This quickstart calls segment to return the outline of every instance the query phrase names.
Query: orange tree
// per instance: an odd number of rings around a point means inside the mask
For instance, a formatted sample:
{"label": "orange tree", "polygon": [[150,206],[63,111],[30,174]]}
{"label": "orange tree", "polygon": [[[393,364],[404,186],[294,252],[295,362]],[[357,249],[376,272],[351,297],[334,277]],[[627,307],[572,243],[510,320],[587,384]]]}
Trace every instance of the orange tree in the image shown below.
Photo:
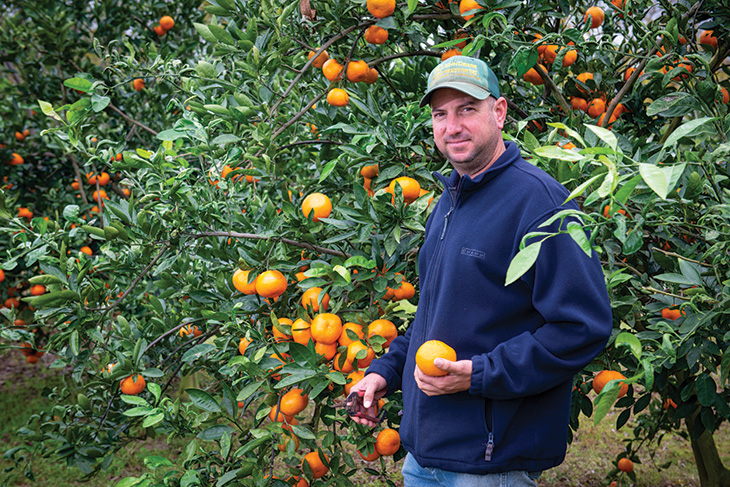
{"label": "orange tree", "polygon": [[[3,22],[4,72],[3,165],[3,299],[23,298],[3,310],[3,345],[36,356],[42,349],[55,355],[53,366],[73,369],[66,388],[52,392],[58,405],[23,429],[36,452],[50,452],[90,476],[104,468],[126,443],[152,435],[183,437],[187,445],[177,458],[148,457],[149,473],[121,480],[119,485],[262,485],[267,482],[347,483],[357,468],[389,478],[384,463],[364,464],[354,451],[372,460],[379,454],[376,434],[346,420],[341,396],[414,316],[418,285],[417,252],[432,201],[440,192],[430,172],[449,168],[432,145],[428,112],[417,107],[428,73],[441,58],[458,53],[481,56],[493,65],[512,110],[506,136],[520,145],[525,156],[560,180],[580,203],[582,222],[566,229],[583,249],[599,251],[614,309],[615,331],[605,352],[576,379],[572,428],[581,412],[600,420],[612,406],[620,409],[617,427],[635,416],[633,434],[609,475],[633,477],[667,432],[680,432],[691,440],[702,485],[727,485],[727,475],[711,436],[728,417],[728,197],[725,59],[730,45],[724,27],[729,14],[713,1],[686,6],[621,1],[593,6],[574,2],[393,2],[341,3],[211,0],[201,5],[180,1],[172,12],[152,2],[49,3],[36,10],[12,1]],[[537,234],[516,255],[505,282],[512,282],[534,262],[545,234]],[[400,406],[397,395],[384,405],[383,452],[392,453]],[[593,402],[585,395],[594,374],[608,368],[625,374],[624,384],[609,381]],[[22,472],[28,457],[23,446],[8,452]],[[29,127],[30,138],[13,137]],[[18,318],[33,326],[14,326]]]}

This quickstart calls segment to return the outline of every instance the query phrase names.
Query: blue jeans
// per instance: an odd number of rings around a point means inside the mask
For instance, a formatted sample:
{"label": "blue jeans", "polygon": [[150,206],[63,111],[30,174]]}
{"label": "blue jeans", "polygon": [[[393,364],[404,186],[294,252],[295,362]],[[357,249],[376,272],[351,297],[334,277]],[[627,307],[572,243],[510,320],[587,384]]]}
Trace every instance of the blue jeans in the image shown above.
{"label": "blue jeans", "polygon": [[540,473],[529,474],[525,471],[514,471],[503,473],[479,475],[453,472],[435,468],[425,468],[420,466],[409,452],[403,464],[402,471],[405,487],[537,487],[536,480]]}

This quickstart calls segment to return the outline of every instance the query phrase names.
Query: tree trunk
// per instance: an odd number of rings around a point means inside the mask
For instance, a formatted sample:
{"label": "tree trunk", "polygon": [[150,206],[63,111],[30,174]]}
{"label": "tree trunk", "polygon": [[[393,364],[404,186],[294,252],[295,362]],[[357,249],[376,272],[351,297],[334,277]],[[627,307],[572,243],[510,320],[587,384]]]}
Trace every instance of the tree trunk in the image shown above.
{"label": "tree trunk", "polygon": [[701,487],[730,487],[730,470],[725,468],[719,455],[717,449],[712,433],[706,430],[696,439],[694,433],[695,422],[699,420],[697,413],[685,419],[685,423],[690,436],[692,450],[696,463]]}

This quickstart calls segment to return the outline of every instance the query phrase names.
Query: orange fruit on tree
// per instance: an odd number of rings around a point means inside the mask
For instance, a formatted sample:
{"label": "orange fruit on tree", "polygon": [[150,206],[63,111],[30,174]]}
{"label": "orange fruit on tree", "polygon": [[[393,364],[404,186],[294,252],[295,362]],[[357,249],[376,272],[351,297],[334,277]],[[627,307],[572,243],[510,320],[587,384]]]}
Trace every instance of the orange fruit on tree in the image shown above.
{"label": "orange fruit on tree", "polygon": [[603,113],[605,113],[606,106],[604,101],[599,98],[595,98],[588,104],[587,113],[591,118],[599,117]]}
{"label": "orange fruit on tree", "polygon": [[110,199],[109,198],[105,190],[100,190],[96,191],[96,189],[92,194],[92,199],[99,204],[100,200],[106,199]]}
{"label": "orange fruit on tree", "polygon": [[196,325],[189,324],[184,326],[179,330],[179,336],[184,337],[188,336],[192,334],[194,336],[192,337],[197,337],[201,335],[202,333]]}
{"label": "orange fruit on tree", "polygon": [[240,292],[247,295],[251,295],[256,294],[256,281],[255,279],[251,282],[248,281],[248,277],[250,273],[250,270],[237,269],[234,273],[232,279],[233,284],[236,289]]}
{"label": "orange fruit on tree", "polygon": [[174,27],[175,23],[174,19],[170,16],[168,15],[164,15],[166,16],[161,17],[159,23],[159,24],[165,31],[169,31],[170,30]]}
{"label": "orange fruit on tree", "polygon": [[311,305],[313,312],[326,311],[330,300],[328,293],[325,292],[321,299],[321,308],[319,302],[319,297],[323,290],[321,287],[313,287],[306,290],[302,295],[301,302],[302,306],[306,309]]}
{"label": "orange fruit on tree", "polygon": [[578,55],[577,51],[575,50],[568,50],[570,51],[566,52],[563,58],[562,67],[568,67],[574,64],[577,59]]}
{"label": "orange fruit on tree", "polygon": [[395,195],[395,185],[397,184],[401,187],[404,201],[409,204],[416,200],[419,196],[420,192],[420,184],[414,179],[410,177],[404,176],[403,177],[399,177],[391,181],[388,188],[388,192]]}
{"label": "orange fruit on tree", "polygon": [[103,172],[97,177],[97,181],[99,185],[99,186],[103,186],[107,185],[110,181],[110,176],[107,172]]}
{"label": "orange fruit on tree", "polygon": [[7,308],[19,308],[20,304],[20,302],[17,298],[11,297],[10,297],[5,300],[4,305]]}
{"label": "orange fruit on tree", "polygon": [[570,96],[570,103],[571,107],[575,110],[586,111],[588,107],[588,102],[584,99],[576,96],[572,96],[571,98]]}
{"label": "orange fruit on tree", "polygon": [[368,341],[374,336],[381,336],[387,340],[383,345],[383,348],[388,348],[392,342],[397,336],[398,334],[396,326],[389,320],[385,319],[379,319],[372,322],[368,326]]}
{"label": "orange fruit on tree", "polygon": [[367,0],[366,5],[367,9],[374,17],[379,18],[384,18],[392,15],[395,9],[396,5],[395,0]]}
{"label": "orange fruit on tree", "polygon": [[380,456],[380,455],[375,448],[372,453],[368,454],[364,454],[362,451],[358,450],[358,454],[362,457],[363,460],[370,462],[377,460]]}
{"label": "orange fruit on tree", "polygon": [[367,64],[364,60],[353,61],[351,60],[347,65],[346,75],[348,80],[351,82],[360,82],[364,80],[367,75],[369,68]]}
{"label": "orange fruit on tree", "polygon": [[312,337],[310,329],[310,323],[300,318],[300,319],[295,320],[292,326],[292,337],[295,342],[303,345],[307,345]]}
{"label": "orange fruit on tree", "polygon": [[353,372],[354,368],[352,362],[347,360],[347,351],[343,352],[340,352],[335,355],[333,362],[333,369],[346,374]]}
{"label": "orange fruit on tree", "polygon": [[475,14],[464,15],[464,13],[473,10],[480,9],[484,8],[475,1],[477,0],[461,0],[459,6],[459,10],[465,20],[470,20]]}
{"label": "orange fruit on tree", "polygon": [[[278,449],[283,452],[287,450],[289,442],[294,442],[294,450],[297,450],[299,447],[299,441],[296,435],[295,435],[289,431],[285,431],[283,434],[283,441],[277,445]],[[286,423],[281,423],[284,424]]]}
{"label": "orange fruit on tree", "polygon": [[18,210],[18,217],[21,218],[25,217],[29,220],[33,219],[33,212],[29,209],[26,207],[19,207]]}
{"label": "orange fruit on tree", "polygon": [[461,55],[461,51],[459,49],[455,48],[451,48],[442,53],[441,58],[442,62],[452,57]]}
{"label": "orange fruit on tree", "polygon": [[127,377],[120,382],[120,388],[122,393],[128,395],[136,395],[141,393],[145,389],[146,385],[146,381],[142,375],[136,374],[138,375],[131,375]]}
{"label": "orange fruit on tree", "polygon": [[368,73],[363,82],[368,85],[372,84],[376,82],[379,76],[378,70],[375,68],[369,68]]}
{"label": "orange fruit on tree", "polygon": [[372,25],[367,28],[364,34],[364,38],[367,43],[374,44],[383,44],[387,41],[388,37],[388,30],[376,25]]}
{"label": "orange fruit on tree", "polygon": [[309,487],[309,484],[305,478],[301,476],[296,477],[292,476],[290,476],[286,481],[288,484],[293,486],[294,487]]}
{"label": "orange fruit on tree", "polygon": [[287,285],[286,277],[279,270],[268,270],[258,275],[255,281],[256,291],[260,296],[267,298],[276,298],[285,292]]}
{"label": "orange fruit on tree", "polygon": [[619,460],[617,464],[618,470],[619,470],[623,472],[630,473],[633,471],[634,467],[633,461],[628,458],[624,457],[620,459]]}
{"label": "orange fruit on tree", "polygon": [[401,441],[399,433],[395,429],[387,428],[378,433],[376,439],[375,448],[378,453],[383,456],[389,456],[394,454],[399,450]]}
{"label": "orange fruit on tree", "polygon": [[663,308],[661,314],[663,319],[666,319],[674,321],[682,317],[683,316],[683,312],[679,309]]}
{"label": "orange fruit on tree", "polygon": [[[325,62],[329,60],[329,55],[325,49],[316,57],[312,63],[312,66],[316,68],[322,68]],[[316,51],[310,50],[308,54],[308,60],[315,56]]]}
{"label": "orange fruit on tree", "polygon": [[349,96],[347,92],[343,89],[339,88],[334,88],[329,91],[327,95],[326,100],[331,106],[342,107],[346,106],[349,102]]}
{"label": "orange fruit on tree", "polygon": [[407,281],[403,280],[400,287],[393,289],[394,296],[393,297],[393,301],[397,301],[410,299],[415,296],[415,289],[413,285]]}
{"label": "orange fruit on tree", "polygon": [[249,340],[244,337],[245,338],[241,338],[239,344],[238,348],[240,355],[244,355],[247,348],[250,344],[252,340]]}
{"label": "orange fruit on tree", "polygon": [[145,83],[143,79],[139,78],[133,80],[133,86],[136,91],[142,91],[145,87]]}
{"label": "orange fruit on tree", "polygon": [[89,256],[91,256],[93,253],[90,247],[86,246],[82,246],[80,249],[81,252]]}
{"label": "orange fruit on tree", "polygon": [[[598,394],[602,391],[605,385],[613,380],[618,380],[627,378],[622,373],[612,370],[603,370],[594,377],[593,384],[593,390]],[[621,382],[620,387],[619,398],[625,396],[628,390],[628,384]]]}
{"label": "orange fruit on tree", "polygon": [[600,7],[594,6],[587,9],[584,18],[584,22],[587,22],[589,17],[591,18],[591,28],[594,29],[600,26],[603,22],[605,18],[604,11]]}
{"label": "orange fruit on tree", "polygon": [[315,342],[315,353],[323,356],[328,361],[333,359],[337,353],[338,343],[328,344],[320,342]]}
{"label": "orange fruit on tree", "polygon": [[[544,84],[544,80],[540,75],[535,67],[528,70],[523,76],[523,80],[530,83],[534,85],[540,85]],[[544,66],[540,65],[543,69],[547,72]]]}
{"label": "orange fruit on tree", "polygon": [[22,132],[18,131],[16,131],[15,134],[16,139],[19,141],[20,141],[24,140],[25,136]]}
{"label": "orange fruit on tree", "polygon": [[328,458],[323,452],[322,455],[324,458],[324,463],[322,460],[319,453],[316,450],[305,455],[302,461],[302,467],[306,461],[308,465],[312,472],[313,478],[317,479],[323,477],[330,469],[324,464],[328,462]]}
{"label": "orange fruit on tree", "polygon": [[0,282],[3,282],[5,279],[6,278],[4,270],[0,269]]}
{"label": "orange fruit on tree", "polygon": [[319,222],[321,218],[328,218],[332,210],[332,204],[330,198],[321,193],[312,193],[305,198],[302,202],[301,208],[303,213],[307,219],[311,213],[313,222]]}
{"label": "orange fruit on tree", "polygon": [[364,178],[363,186],[367,193],[369,197],[370,197],[374,196],[374,192],[372,189],[372,179],[365,177],[367,178]]}
{"label": "orange fruit on tree", "polygon": [[456,361],[457,356],[455,350],[445,343],[439,340],[429,340],[422,344],[416,352],[416,363],[423,373],[430,376],[442,376],[448,373],[435,366],[433,362],[437,358],[442,358],[451,361]]}
{"label": "orange fruit on tree", "polygon": [[313,340],[326,344],[333,344],[337,342],[342,332],[342,321],[336,314],[330,313],[320,313],[313,318],[310,329],[311,335]]}
{"label": "orange fruit on tree", "polygon": [[467,41],[472,39],[472,37],[465,32],[461,31],[460,31],[454,36],[454,40],[461,39],[466,39],[454,46],[458,49],[462,49],[466,47]]}
{"label": "orange fruit on tree", "polygon": [[361,168],[360,174],[365,178],[371,179],[377,177],[379,173],[379,166],[377,163],[370,165],[366,165]]}
{"label": "orange fruit on tree", "polygon": [[554,63],[555,59],[556,59],[558,50],[559,50],[559,46],[555,45],[546,45],[542,55],[544,60],[551,64]]}
{"label": "orange fruit on tree", "polygon": [[724,87],[720,87],[720,88],[722,95],[722,102],[723,104],[727,104],[730,103],[730,94],[726,88]]}
{"label": "orange fruit on tree", "polygon": [[365,371],[361,369],[361,370],[354,371],[347,375],[347,382],[344,387],[346,395],[349,395],[353,386],[365,377]]}
{"label": "orange fruit on tree", "polygon": [[350,337],[348,333],[348,330],[354,334],[360,339],[364,339],[365,336],[362,325],[352,322],[348,322],[343,325],[342,332],[338,340],[339,346],[347,346],[355,340]]}
{"label": "orange fruit on tree", "polygon": [[[364,344],[360,341],[354,341],[348,345],[347,352],[347,362],[354,364],[356,361],[359,369],[363,369],[370,365],[370,364],[375,357],[375,353],[373,349]],[[357,354],[362,350],[366,351],[365,357],[361,358],[356,358]]]}
{"label": "orange fruit on tree", "polygon": [[323,63],[322,68],[323,75],[330,81],[335,81],[341,78],[342,74],[343,67],[336,59],[330,58]]}
{"label": "orange fruit on tree", "polygon": [[713,30],[706,30],[701,33],[699,40],[700,45],[708,45],[712,47],[712,48],[716,50],[718,46],[718,41],[714,34]]}
{"label": "orange fruit on tree", "polygon": [[153,28],[154,32],[159,36],[161,37],[165,35],[167,31],[160,25],[155,25]]}
{"label": "orange fruit on tree", "polygon": [[[585,73],[582,73],[577,76],[577,80],[585,84],[588,79],[593,80],[593,73],[587,72],[583,72]],[[588,93],[588,90],[584,89],[583,87],[576,83],[577,86],[579,90],[580,91],[584,93]]]}
{"label": "orange fruit on tree", "polygon": [[12,153],[12,157],[10,163],[10,165],[21,165],[25,162],[24,161],[23,157],[16,153]]}
{"label": "orange fruit on tree", "polygon": [[296,424],[294,416],[288,416],[282,413],[280,409],[277,413],[277,407],[273,406],[270,410],[269,415],[269,419],[273,422],[285,422],[291,424]]}
{"label": "orange fruit on tree", "polygon": [[308,395],[298,388],[293,388],[281,396],[280,405],[280,411],[287,416],[295,416],[307,407],[309,400]]}
{"label": "orange fruit on tree", "polygon": [[[292,340],[292,336],[287,334],[279,328],[273,325],[272,330],[275,341],[280,342]],[[290,327],[293,326],[292,320],[288,318],[278,318],[279,325],[286,325]]]}

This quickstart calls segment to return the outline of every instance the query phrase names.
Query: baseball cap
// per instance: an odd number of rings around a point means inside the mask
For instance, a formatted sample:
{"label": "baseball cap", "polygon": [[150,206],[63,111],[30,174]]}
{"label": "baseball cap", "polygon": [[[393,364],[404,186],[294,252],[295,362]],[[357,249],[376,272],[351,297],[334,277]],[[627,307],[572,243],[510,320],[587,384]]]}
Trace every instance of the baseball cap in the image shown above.
{"label": "baseball cap", "polygon": [[496,99],[500,97],[498,78],[483,60],[465,56],[453,56],[438,64],[431,72],[428,79],[427,91],[420,101],[420,108],[428,104],[433,93],[440,88],[452,88],[467,94],[479,100],[483,100],[492,94]]}

